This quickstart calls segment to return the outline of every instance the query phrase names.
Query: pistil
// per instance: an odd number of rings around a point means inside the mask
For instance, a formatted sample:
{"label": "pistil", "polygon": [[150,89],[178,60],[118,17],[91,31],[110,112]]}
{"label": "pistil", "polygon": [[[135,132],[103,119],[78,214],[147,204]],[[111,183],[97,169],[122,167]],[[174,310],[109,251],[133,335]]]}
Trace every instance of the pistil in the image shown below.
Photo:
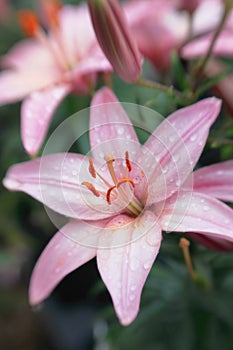
{"label": "pistil", "polygon": [[[109,153],[105,154],[104,158],[106,162],[107,167],[112,179],[114,185],[112,185],[100,174],[96,170],[94,166],[93,159],[89,156],[89,165],[88,170],[92,177],[96,179],[98,177],[107,187],[106,193],[99,191],[89,182],[85,181],[81,184],[85,186],[97,197],[103,196],[106,199],[107,203],[111,205],[113,199],[111,197],[114,191],[114,197],[115,199],[118,191],[121,199],[125,202],[125,206],[124,210],[130,215],[135,217],[139,215],[143,210],[143,206],[139,200],[133,195],[133,190],[136,186],[134,182],[129,176],[129,174],[132,170],[132,165],[129,159],[129,154],[126,150],[125,155],[126,176],[119,179],[116,174],[113,163],[115,162],[113,155]],[[125,191],[121,186],[127,183],[131,186],[127,189],[131,193],[129,199],[129,192]]]}

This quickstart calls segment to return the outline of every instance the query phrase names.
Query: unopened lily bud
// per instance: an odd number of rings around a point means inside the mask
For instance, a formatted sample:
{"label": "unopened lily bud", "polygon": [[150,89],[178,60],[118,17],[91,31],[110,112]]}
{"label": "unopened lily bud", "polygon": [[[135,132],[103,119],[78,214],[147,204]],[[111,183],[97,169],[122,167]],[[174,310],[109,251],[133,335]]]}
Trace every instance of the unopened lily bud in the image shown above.
{"label": "unopened lily bud", "polygon": [[180,8],[186,10],[191,14],[193,13],[200,3],[200,0],[180,0],[179,5],[180,3]]}
{"label": "unopened lily bud", "polygon": [[126,82],[135,82],[139,75],[141,70],[141,59],[137,45],[129,29],[125,15],[117,0],[88,0],[88,4],[93,24],[97,39],[103,51],[118,75]]}

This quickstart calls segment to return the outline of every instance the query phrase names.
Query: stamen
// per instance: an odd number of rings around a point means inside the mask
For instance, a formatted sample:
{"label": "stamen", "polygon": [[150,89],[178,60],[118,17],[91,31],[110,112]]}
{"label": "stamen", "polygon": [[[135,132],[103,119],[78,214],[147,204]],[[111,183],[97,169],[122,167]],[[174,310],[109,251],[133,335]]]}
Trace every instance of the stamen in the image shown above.
{"label": "stamen", "polygon": [[18,18],[21,29],[25,35],[32,37],[36,36],[36,34],[38,30],[40,27],[38,18],[34,12],[30,10],[23,10],[18,12]]}
{"label": "stamen", "polygon": [[188,270],[192,279],[195,279],[196,275],[195,271],[192,264],[189,248],[190,244],[189,240],[183,237],[180,239],[179,246],[183,251],[184,259]]}
{"label": "stamen", "polygon": [[44,0],[43,3],[44,11],[49,23],[53,26],[57,28],[59,27],[59,18],[58,14],[62,6],[61,2],[57,0]]}
{"label": "stamen", "polygon": [[82,182],[82,185],[86,186],[96,197],[99,197],[100,196],[100,192],[94,187],[95,186],[88,182],[83,181],[85,182]]}
{"label": "stamen", "polygon": [[94,167],[93,160],[90,156],[89,159],[89,173],[93,176],[91,177],[96,178],[96,172]]}
{"label": "stamen", "polygon": [[113,165],[113,163],[115,160],[113,156],[110,153],[106,153],[104,158],[107,163],[108,169],[113,181],[116,186],[117,186],[118,182],[118,179],[117,179]]}
{"label": "stamen", "polygon": [[106,194],[106,200],[110,205],[111,203],[110,197],[112,190],[113,190],[117,187],[115,186],[113,186],[109,188]]}
{"label": "stamen", "polygon": [[127,151],[126,150],[125,155],[126,166],[129,172],[131,172],[132,168],[131,161],[130,163],[129,156],[129,152]]}

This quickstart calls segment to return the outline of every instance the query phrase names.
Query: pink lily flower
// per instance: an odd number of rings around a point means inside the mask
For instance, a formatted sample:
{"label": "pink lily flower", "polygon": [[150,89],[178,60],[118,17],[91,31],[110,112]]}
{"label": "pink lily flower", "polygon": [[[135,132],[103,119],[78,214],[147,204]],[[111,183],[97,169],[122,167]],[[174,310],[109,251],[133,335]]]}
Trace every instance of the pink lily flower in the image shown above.
{"label": "pink lily flower", "polygon": [[188,34],[189,21],[187,13],[178,11],[177,6],[177,1],[171,0],[167,1],[161,0],[138,0],[136,1],[130,1],[124,5],[125,12],[131,29],[134,35],[139,48],[140,52],[154,64],[157,69],[164,71],[169,68],[171,51],[175,50],[176,52],[186,39]]}
{"label": "pink lily flower", "polygon": [[[206,53],[210,45],[216,28],[222,17],[224,9],[224,1],[220,0],[202,0],[202,1],[197,9],[194,14],[193,21],[193,29],[194,35],[201,34],[201,36],[197,38],[188,43],[182,48],[181,53],[182,57],[188,59],[198,58]],[[229,57],[232,57],[233,53],[232,47],[233,29],[233,10],[230,10],[229,12],[223,29],[218,37],[213,49],[213,55],[217,55]]]}
{"label": "pink lily flower", "polygon": [[[204,147],[210,127],[217,117],[221,104],[217,98],[209,98],[175,112],[159,125],[144,145],[140,145],[130,120],[112,92],[105,87],[95,94],[91,105],[90,132],[91,158],[78,154],[65,153],[48,155],[34,160],[12,166],[4,179],[4,184],[9,190],[23,191],[40,201],[52,209],[72,219],[54,236],[40,257],[32,274],[29,293],[31,304],[37,304],[43,301],[66,275],[95,256],[100,274],[111,295],[115,309],[121,323],[126,326],[133,321],[138,313],[142,288],[159,251],[162,238],[161,231],[191,232],[233,242],[233,210],[215,198],[217,187],[203,191],[200,184],[200,175],[196,177],[194,191],[192,188],[191,173]],[[225,190],[222,196],[227,195]]]}
{"label": "pink lily flower", "polygon": [[[163,72],[169,68],[170,62],[170,56],[173,50],[177,52],[189,38],[190,32],[190,17],[187,12],[192,13],[192,31],[194,36],[205,33],[214,29],[219,21],[223,10],[223,5],[221,0],[170,0],[166,1],[162,0],[132,0],[124,5],[125,10],[131,29],[135,36],[139,48],[142,54],[152,62],[156,68]],[[229,18],[227,27],[229,27],[231,22]],[[180,11],[181,8],[188,10],[186,11]]]}
{"label": "pink lily flower", "polygon": [[27,33],[34,37],[16,44],[1,60],[1,64],[7,69],[0,73],[0,105],[17,101],[23,99],[21,110],[21,134],[24,147],[28,154],[35,155],[40,148],[55,110],[67,94],[72,93],[87,94],[95,84],[97,71],[111,71],[111,65],[105,57],[97,43],[89,16],[87,6],[65,6],[59,10],[55,8],[50,19],[50,30],[48,34],[43,31],[36,16],[28,11],[21,13],[21,25]]}

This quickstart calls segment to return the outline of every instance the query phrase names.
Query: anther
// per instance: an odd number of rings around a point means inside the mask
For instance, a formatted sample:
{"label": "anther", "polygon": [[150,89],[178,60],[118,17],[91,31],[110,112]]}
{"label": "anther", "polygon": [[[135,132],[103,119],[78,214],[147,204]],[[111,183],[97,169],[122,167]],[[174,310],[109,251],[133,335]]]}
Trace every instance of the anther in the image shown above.
{"label": "anther", "polygon": [[130,163],[129,157],[129,153],[127,150],[125,153],[125,158],[126,166],[129,172],[131,172],[132,168],[131,161]]}
{"label": "anther", "polygon": [[90,156],[89,159],[89,173],[93,176],[91,177],[96,178],[96,172],[94,167],[93,160]]}
{"label": "anther", "polygon": [[118,186],[114,186],[110,187],[107,191],[106,196],[106,200],[110,205],[111,203],[110,197],[112,190],[113,190]]}
{"label": "anther", "polygon": [[85,182],[82,182],[82,185],[86,186],[96,197],[99,197],[100,196],[100,192],[94,187],[95,186],[88,182],[83,181]]}
{"label": "anther", "polygon": [[51,25],[55,27],[59,27],[59,19],[58,14],[62,6],[61,2],[57,0],[44,0],[43,3],[44,11],[49,23],[51,23]]}
{"label": "anther", "polygon": [[18,18],[22,31],[28,36],[32,37],[36,36],[36,34],[38,30],[40,27],[38,18],[34,12],[29,10],[18,11]]}

